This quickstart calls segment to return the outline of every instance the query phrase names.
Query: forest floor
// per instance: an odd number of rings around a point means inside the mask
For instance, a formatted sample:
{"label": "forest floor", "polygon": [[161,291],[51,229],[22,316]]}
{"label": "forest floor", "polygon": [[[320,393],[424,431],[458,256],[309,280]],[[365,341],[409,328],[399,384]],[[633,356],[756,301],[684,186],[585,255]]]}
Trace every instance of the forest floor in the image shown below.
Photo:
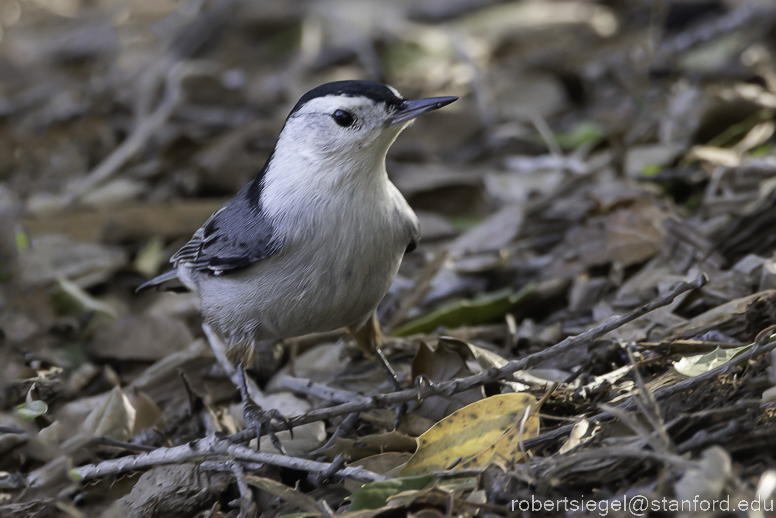
{"label": "forest floor", "polygon": [[[776,237],[776,4],[770,0],[397,0],[262,1],[238,0],[0,0],[0,517],[347,516],[621,516],[726,515],[773,516],[776,481]],[[461,100],[419,120],[401,135],[388,154],[388,175],[418,214],[423,234],[378,310],[387,355],[403,387],[396,392],[376,363],[355,353],[352,340],[341,331],[290,339],[261,352],[248,367],[252,397],[265,409],[277,409],[294,424],[293,439],[281,421],[273,422],[286,456],[262,436],[259,450],[245,426],[234,372],[219,338],[203,327],[195,294],[134,291],[140,284],[168,269],[168,260],[219,206],[259,173],[292,106],[303,93],[325,81],[368,78],[390,84],[408,98],[455,95]],[[407,410],[394,430],[395,406],[401,402]]]}

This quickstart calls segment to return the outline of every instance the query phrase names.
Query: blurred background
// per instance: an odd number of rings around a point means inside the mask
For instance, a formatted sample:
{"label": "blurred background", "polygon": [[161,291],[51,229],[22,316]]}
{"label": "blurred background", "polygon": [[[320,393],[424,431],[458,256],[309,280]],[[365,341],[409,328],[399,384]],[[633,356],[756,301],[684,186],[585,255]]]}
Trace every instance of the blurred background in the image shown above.
{"label": "blurred background", "polygon": [[[398,140],[388,155],[388,174],[420,216],[423,237],[419,250],[408,256],[380,311],[390,350],[406,379],[417,343],[400,337],[451,334],[493,350],[508,359],[536,351],[652,299],[677,282],[709,274],[710,284],[661,312],[619,331],[593,353],[583,351],[546,364],[549,379],[592,378],[630,363],[614,342],[649,343],[705,336],[709,344],[745,345],[776,318],[776,139],[776,4],[771,0],[261,0],[0,0],[0,424],[21,426],[13,405],[44,400],[51,408],[48,419],[62,423],[84,415],[89,401],[117,385],[138,387],[159,414],[171,419],[188,400],[174,369],[164,381],[139,377],[153,364],[178,353],[179,367],[217,403],[235,403],[234,389],[204,348],[191,348],[202,336],[196,298],[190,295],[134,294],[134,287],[165,270],[170,257],[211,214],[259,172],[290,109],[304,92],[330,80],[369,79],[394,85],[406,98],[455,95],[461,100],[416,122]],[[0,445],[0,471],[29,470],[57,457],[54,453],[36,456]],[[652,375],[664,374],[682,349],[643,354]],[[341,364],[313,355],[325,383]],[[549,409],[570,416],[591,409],[568,400]],[[301,353],[340,337],[335,334],[294,343]],[[279,353],[261,375],[265,383],[286,360]],[[758,442],[738,441],[740,459],[754,453]],[[191,430],[168,434],[174,444],[202,434]],[[116,437],[127,440],[144,428],[136,423]],[[718,318],[700,322],[696,317],[721,306]],[[383,381],[374,377],[350,389],[374,388]],[[62,442],[75,425],[63,425]]]}

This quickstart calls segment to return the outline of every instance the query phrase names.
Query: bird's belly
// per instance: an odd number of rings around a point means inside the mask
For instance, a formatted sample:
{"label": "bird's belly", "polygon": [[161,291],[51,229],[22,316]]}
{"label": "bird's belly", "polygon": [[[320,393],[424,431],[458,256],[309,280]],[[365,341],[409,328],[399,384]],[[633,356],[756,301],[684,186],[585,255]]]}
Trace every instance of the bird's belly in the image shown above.
{"label": "bird's belly", "polygon": [[360,323],[375,309],[389,288],[399,266],[402,254],[394,250],[385,249],[378,251],[366,252],[359,256],[352,254],[342,254],[337,257],[316,257],[290,271],[282,290],[275,291],[263,307],[261,320],[265,330],[278,338],[328,331]]}
{"label": "bird's belly", "polygon": [[244,270],[220,277],[210,277],[211,281],[202,287],[211,291],[212,296],[202,298],[215,302],[202,310],[208,321],[234,342],[249,340],[254,336],[264,339],[279,339],[332,330],[358,324],[366,319],[377,306],[387,291],[399,267],[404,249],[398,241],[385,236],[383,240],[373,242],[366,246],[338,247],[332,255],[320,254],[321,250],[332,247],[305,247],[306,254],[292,249],[258,262]]}

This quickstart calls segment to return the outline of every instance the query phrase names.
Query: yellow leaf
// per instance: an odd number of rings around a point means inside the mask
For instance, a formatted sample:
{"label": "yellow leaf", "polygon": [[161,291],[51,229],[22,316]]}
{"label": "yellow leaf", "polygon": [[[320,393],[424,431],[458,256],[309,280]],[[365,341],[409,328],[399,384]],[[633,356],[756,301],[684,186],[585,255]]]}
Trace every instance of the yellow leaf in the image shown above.
{"label": "yellow leaf", "polygon": [[539,419],[534,414],[537,401],[532,395],[521,393],[511,393],[493,396],[471,404],[455,412],[437,423],[418,438],[418,449],[401,472],[400,476],[416,476],[446,469],[457,462],[456,469],[487,465],[497,455],[501,460],[514,461],[519,460],[522,454],[518,446],[518,442],[539,435]]}
{"label": "yellow leaf", "polygon": [[522,459],[524,453],[520,447],[520,443],[530,438],[536,437],[539,433],[540,423],[538,417],[530,414],[530,409],[515,426],[505,432],[499,440],[494,444],[488,447],[480,453],[462,461],[457,468],[462,469],[466,469],[486,466],[492,461],[499,460],[504,463],[509,464],[515,463]]}

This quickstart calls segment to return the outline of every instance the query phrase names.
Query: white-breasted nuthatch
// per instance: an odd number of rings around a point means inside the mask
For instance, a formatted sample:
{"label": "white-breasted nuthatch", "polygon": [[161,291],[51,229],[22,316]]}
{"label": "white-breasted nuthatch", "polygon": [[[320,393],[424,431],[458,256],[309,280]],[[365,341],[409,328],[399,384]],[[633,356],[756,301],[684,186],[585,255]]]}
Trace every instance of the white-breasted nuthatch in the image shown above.
{"label": "white-breasted nuthatch", "polygon": [[142,285],[138,291],[177,278],[189,289],[200,295],[203,319],[227,342],[232,359],[243,360],[251,354],[255,340],[275,340],[348,327],[363,349],[376,348],[374,312],[393,281],[405,252],[413,250],[419,238],[418,219],[387,175],[385,164],[386,152],[402,130],[416,117],[454,102],[457,97],[440,97],[406,101],[391,87],[368,81],[339,81],[318,86],[301,97],[288,116],[271,155],[257,177],[213,215],[171,259],[177,268]]}

